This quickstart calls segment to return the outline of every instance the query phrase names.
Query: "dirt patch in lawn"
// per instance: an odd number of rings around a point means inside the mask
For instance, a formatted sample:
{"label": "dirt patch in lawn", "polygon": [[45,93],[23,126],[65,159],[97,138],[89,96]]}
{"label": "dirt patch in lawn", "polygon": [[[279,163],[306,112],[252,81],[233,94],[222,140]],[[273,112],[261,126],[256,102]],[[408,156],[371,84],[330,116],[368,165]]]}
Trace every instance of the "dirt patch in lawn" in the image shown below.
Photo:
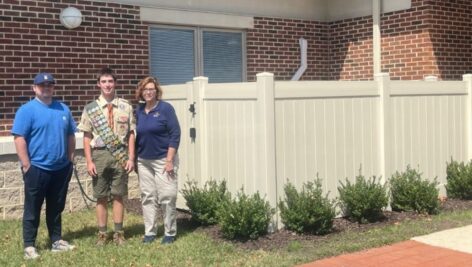
{"label": "dirt patch in lawn", "polygon": [[[187,212],[179,210],[177,217],[177,223],[179,228],[189,231],[201,231],[203,232],[218,242],[230,242],[247,249],[256,249],[271,250],[285,247],[294,241],[322,241],[330,238],[340,232],[347,231],[357,231],[362,232],[377,227],[381,226],[401,223],[410,220],[414,220],[428,217],[428,215],[424,215],[413,212],[402,212],[388,211],[384,212],[384,218],[380,221],[373,223],[361,224],[347,220],[346,218],[335,218],[333,231],[326,235],[321,236],[313,235],[299,234],[283,229],[259,238],[257,240],[241,241],[229,241],[222,236],[219,226],[200,226],[191,220],[191,215]],[[445,212],[465,210],[472,210],[472,201],[449,199],[441,202],[441,212]],[[128,211],[142,216],[142,207],[139,199],[130,199],[125,202],[125,206]],[[439,227],[444,230],[455,226],[446,222]]]}

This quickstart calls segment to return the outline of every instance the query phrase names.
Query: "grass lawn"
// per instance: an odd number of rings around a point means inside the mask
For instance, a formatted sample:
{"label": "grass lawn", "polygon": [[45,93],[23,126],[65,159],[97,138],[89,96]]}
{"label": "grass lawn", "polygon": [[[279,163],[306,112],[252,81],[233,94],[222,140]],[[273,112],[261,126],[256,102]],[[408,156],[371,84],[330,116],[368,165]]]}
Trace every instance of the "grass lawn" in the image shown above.
{"label": "grass lawn", "polygon": [[142,244],[143,226],[141,216],[128,213],[125,219],[125,234],[128,242],[123,246],[118,247],[111,243],[101,248],[95,247],[96,233],[95,214],[93,210],[87,210],[63,215],[63,234],[65,239],[77,246],[76,251],[61,253],[51,253],[44,220],[42,220],[37,242],[38,251],[41,255],[40,260],[28,261],[23,260],[21,220],[10,220],[0,221],[0,266],[162,266],[291,266],[327,257],[406,240],[412,237],[426,234],[443,229],[467,225],[472,222],[472,210],[464,210],[452,212],[444,212],[438,215],[414,220],[405,221],[400,224],[375,227],[361,233],[357,231],[347,231],[332,235],[320,242],[294,241],[285,248],[276,251],[246,250],[228,242],[216,242],[205,235],[202,231],[180,227],[177,241],[173,245],[163,246],[159,241],[146,245]]}

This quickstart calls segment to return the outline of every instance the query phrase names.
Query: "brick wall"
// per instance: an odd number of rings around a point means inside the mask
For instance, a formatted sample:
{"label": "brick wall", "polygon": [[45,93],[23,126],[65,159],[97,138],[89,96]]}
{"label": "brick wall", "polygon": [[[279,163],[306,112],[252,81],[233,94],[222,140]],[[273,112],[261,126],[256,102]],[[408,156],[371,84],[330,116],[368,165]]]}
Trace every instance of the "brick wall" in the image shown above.
{"label": "brick wall", "polygon": [[460,0],[442,1],[437,0],[431,1],[431,9],[428,17],[428,21],[430,25],[430,38],[434,45],[433,50],[436,60],[440,78],[447,80],[461,80],[463,73],[472,73],[472,1],[468,0]]}
{"label": "brick wall", "polygon": [[[70,106],[73,114],[77,120],[85,104],[100,94],[95,84],[95,73],[102,66],[111,66],[116,70],[120,79],[117,87],[119,95],[128,99],[133,99],[133,91],[138,80],[149,73],[148,48],[148,26],[139,19],[139,7],[126,5],[81,0],[33,1],[0,0],[0,136],[9,135],[15,112],[18,107],[33,97],[31,82],[36,73],[42,71],[52,72],[58,80],[56,95]],[[308,67],[301,80],[372,80],[372,17],[366,17],[330,22],[258,17],[254,18],[254,29],[247,29],[247,76],[249,81],[254,81],[257,73],[265,71],[274,73],[276,80],[289,80],[300,66],[300,50],[298,39],[302,37],[308,40]],[[443,79],[461,79],[461,75],[472,71],[472,1],[466,0],[412,0],[412,9],[383,14],[381,18],[382,50],[382,71],[390,73],[391,79],[417,80],[427,75],[436,75]],[[77,7],[83,13],[84,21],[78,29],[68,30],[59,24],[60,10],[69,6]]]}
{"label": "brick wall", "polygon": [[[432,45],[429,35],[429,25],[424,22],[428,17],[430,5],[421,0],[417,1],[413,0],[411,9],[381,15],[382,72],[386,72],[390,74],[391,79],[397,79],[410,80],[423,79],[425,75],[439,75],[434,61]],[[371,80],[373,76],[372,31],[372,16],[337,21],[330,23],[330,45],[331,51],[330,63],[332,75],[330,79],[353,80]]]}
{"label": "brick wall", "polygon": [[[9,135],[16,109],[34,96],[31,87],[32,80],[35,74],[41,71],[51,72],[57,80],[55,95],[69,105],[77,121],[84,105],[99,95],[99,90],[95,85],[96,72],[106,65],[114,68],[118,76],[117,91],[119,95],[128,99],[133,99],[134,88],[139,80],[149,73],[148,65],[148,27],[141,22],[139,16],[139,8],[133,6],[80,0],[40,1],[26,1],[0,0],[0,136]],[[71,30],[64,28],[59,21],[60,11],[69,6],[74,6],[82,12],[83,20],[81,27]]]}
{"label": "brick wall", "polygon": [[[443,1],[439,0],[413,0],[411,9],[383,14],[381,19],[382,72],[388,72],[392,80],[418,80],[430,75],[434,75],[444,80],[461,80],[463,74],[472,72],[472,1],[462,0]],[[371,80],[373,75],[372,34],[372,16],[363,17],[332,22],[329,25],[329,52],[330,79],[353,80]]]}
{"label": "brick wall", "polygon": [[301,80],[327,80],[329,76],[328,59],[329,58],[328,31],[327,23],[312,21],[299,20],[255,17],[254,20],[254,28],[247,31],[247,76],[249,81],[255,81],[257,72],[273,72],[276,80],[290,80],[300,66],[300,50],[299,39],[303,37],[308,41],[307,61],[308,67]]}
{"label": "brick wall", "polygon": [[429,22],[431,6],[428,1],[420,0],[412,0],[412,9],[386,14],[382,17],[381,31],[382,39],[382,71],[390,73],[391,79],[414,80],[424,79],[425,76],[432,75],[440,77],[440,75],[433,52],[433,44],[430,38],[430,30],[433,25]]}
{"label": "brick wall", "polygon": [[349,19],[329,23],[329,35],[330,55],[329,59],[330,75],[330,79],[335,80],[367,80],[372,79],[373,75],[372,34],[372,17],[361,18]]}

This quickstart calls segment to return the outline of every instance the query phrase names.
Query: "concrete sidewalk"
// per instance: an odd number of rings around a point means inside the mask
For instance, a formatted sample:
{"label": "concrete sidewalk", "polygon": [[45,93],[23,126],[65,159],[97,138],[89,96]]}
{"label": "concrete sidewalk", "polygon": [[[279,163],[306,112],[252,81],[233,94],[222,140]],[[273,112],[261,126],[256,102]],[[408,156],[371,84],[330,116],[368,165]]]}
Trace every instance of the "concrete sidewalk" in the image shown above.
{"label": "concrete sidewalk", "polygon": [[472,266],[472,225],[456,228],[430,234],[413,238],[411,240],[398,243],[388,246],[381,247],[325,259],[301,265],[305,267],[367,267],[369,266],[394,267],[461,267]]}

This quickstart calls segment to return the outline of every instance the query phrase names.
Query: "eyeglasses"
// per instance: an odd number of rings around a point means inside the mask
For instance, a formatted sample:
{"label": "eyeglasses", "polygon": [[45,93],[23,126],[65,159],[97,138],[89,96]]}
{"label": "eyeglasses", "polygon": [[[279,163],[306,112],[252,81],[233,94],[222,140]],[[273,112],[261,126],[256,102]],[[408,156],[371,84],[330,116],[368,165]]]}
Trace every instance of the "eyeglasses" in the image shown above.
{"label": "eyeglasses", "polygon": [[156,89],[154,88],[145,88],[143,91],[143,93],[152,93],[156,92]]}

